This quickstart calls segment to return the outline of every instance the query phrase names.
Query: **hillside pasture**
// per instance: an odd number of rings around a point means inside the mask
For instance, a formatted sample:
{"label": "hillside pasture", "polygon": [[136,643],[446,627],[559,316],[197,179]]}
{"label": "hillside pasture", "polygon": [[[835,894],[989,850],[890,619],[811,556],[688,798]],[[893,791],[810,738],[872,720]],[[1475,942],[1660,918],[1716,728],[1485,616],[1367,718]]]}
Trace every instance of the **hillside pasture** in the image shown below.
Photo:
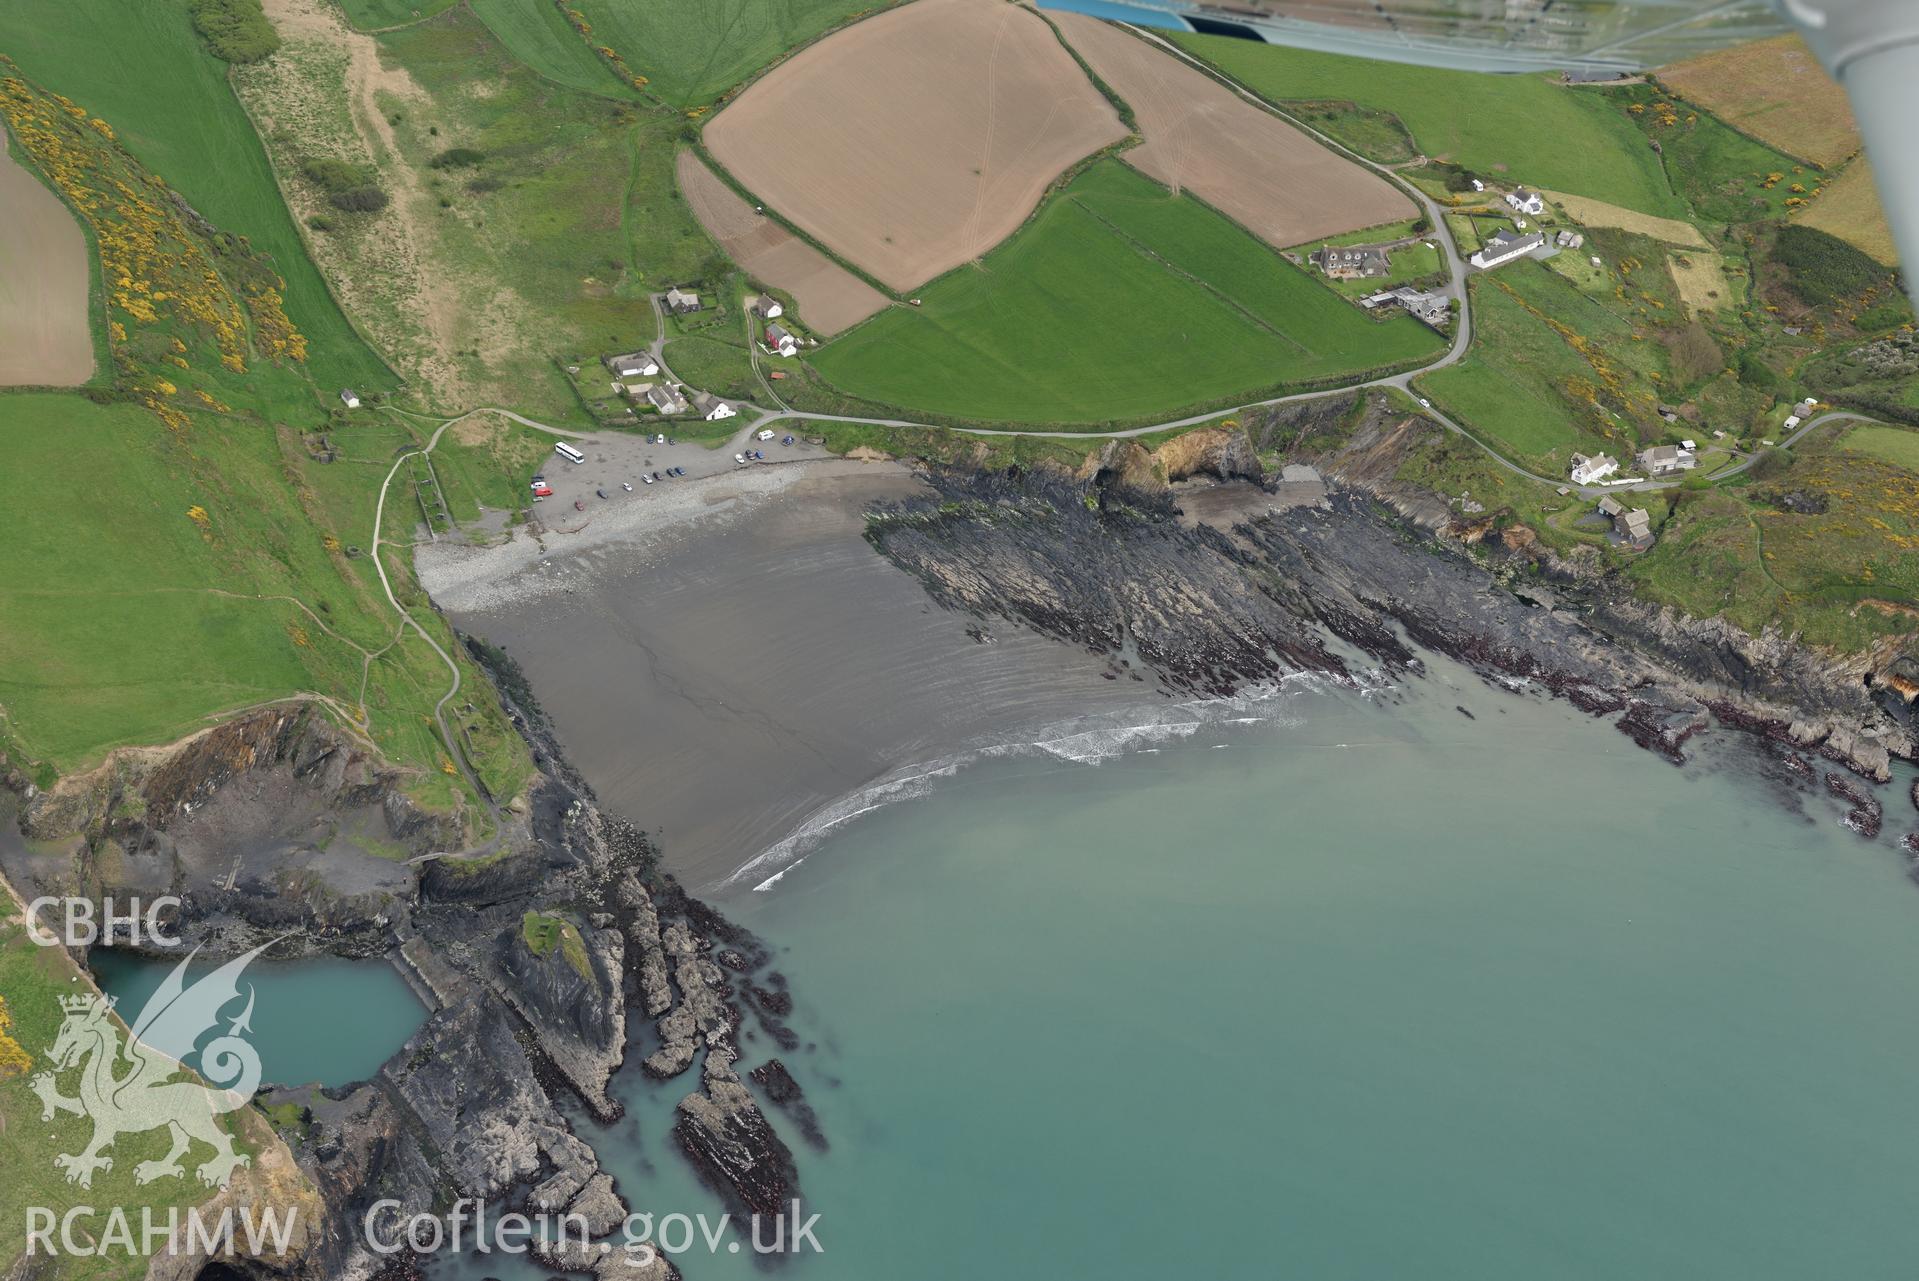
{"label": "hillside pasture", "polygon": [[1631,352],[1630,327],[1539,264],[1519,263],[1473,280],[1474,345],[1464,361],[1418,379],[1420,392],[1503,452],[1546,476],[1564,471],[1571,452],[1606,449],[1618,456],[1635,442],[1593,405],[1594,396],[1623,407],[1637,382],[1631,370],[1614,363]]}
{"label": "hillside pasture", "polygon": [[1253,397],[1278,385],[1414,361],[1436,354],[1444,340],[1406,316],[1378,323],[1295,269],[1236,226],[1188,197],[1176,197],[1116,162],[1106,161],[1082,174],[1013,237],[976,266],[947,276],[927,289],[921,309],[894,308],[819,350],[812,364],[836,389],[869,402],[977,420],[1087,425],[1175,414],[1199,404]]}
{"label": "hillside pasture", "polygon": [[695,278],[710,250],[672,185],[673,142],[682,123],[560,84],[530,68],[465,6],[375,38],[346,30],[330,7],[308,0],[270,0],[286,45],[277,57],[234,77],[283,170],[297,174],[311,157],[332,158],[369,169],[391,204],[373,213],[341,213],[305,180],[290,181],[287,192],[303,221],[324,223],[312,243],[359,321],[435,404],[495,403],[560,418],[583,414],[554,358],[630,349],[654,336],[648,291]]}
{"label": "hillside pasture", "polygon": [[1864,453],[1919,475],[1919,431],[1909,427],[1872,424],[1855,427],[1839,442],[1844,449]]}
{"label": "hillside pasture", "polygon": [[549,0],[467,0],[470,9],[514,55],[536,72],[560,84],[589,93],[636,100],[639,91],[618,77]]}
{"label": "hillside pasture", "polygon": [[1176,35],[1176,43],[1272,102],[1347,100],[1397,115],[1425,154],[1491,177],[1589,196],[1662,217],[1684,217],[1687,210],[1666,181],[1657,158],[1617,108],[1600,91],[1562,86],[1548,75],[1493,75],[1378,61],[1211,36]]}
{"label": "hillside pasture", "polygon": [[773,220],[757,213],[691,151],[682,151],[675,165],[680,189],[696,219],[730,257],[752,277],[791,296],[807,326],[821,336],[833,335],[863,320],[888,305],[888,298]]}
{"label": "hillside pasture", "polygon": [[1733,46],[1665,67],[1657,73],[1659,80],[1679,96],[1708,110],[1729,124],[1782,151],[1822,167],[1832,167],[1857,152],[1862,144],[1846,93],[1834,82],[1799,36],[1790,34]]}
{"label": "hillside pasture", "polygon": [[895,290],[906,291],[982,255],[1022,224],[1065,168],[1127,133],[1114,110],[1080,69],[1047,23],[1031,10],[993,0],[918,0],[844,29],[804,50],[753,84],[706,126],[704,139],[714,158],[750,191],[823,244]]}
{"label": "hillside pasture", "polygon": [[1386,179],[1338,154],[1169,53],[1106,22],[1076,13],[1062,12],[1051,16],[1072,46],[1133,111],[1145,142],[1124,152],[1124,161],[1175,191],[1189,190],[1275,247],[1284,247],[1413,215],[1417,211],[1411,199]]}
{"label": "hillside pasture", "polygon": [[72,386],[87,382],[95,368],[91,326],[89,246],[77,220],[61,200],[9,152],[5,127],[0,125],[0,385]]}
{"label": "hillside pasture", "polygon": [[454,6],[459,0],[338,0],[339,5],[349,23],[357,30],[371,31],[401,26],[433,16]]}
{"label": "hillside pasture", "polygon": [[[887,7],[893,0],[569,0],[589,21],[591,38],[616,50],[632,70],[648,79],[648,89],[675,107],[709,103],[795,47],[806,43],[856,13]],[[528,3],[550,4],[550,0],[524,0]]]}
{"label": "hillside pasture", "polygon": [[172,2],[130,5],[114,0],[15,0],[9,6],[1,49],[29,80],[68,97],[105,122],[140,161],[220,229],[247,237],[253,250],[268,257],[285,283],[285,310],[308,339],[308,367],[325,385],[390,386],[394,376],[353,329],[310,258],[290,215],[258,136],[227,81],[228,65],[212,57],[191,22],[186,5]]}

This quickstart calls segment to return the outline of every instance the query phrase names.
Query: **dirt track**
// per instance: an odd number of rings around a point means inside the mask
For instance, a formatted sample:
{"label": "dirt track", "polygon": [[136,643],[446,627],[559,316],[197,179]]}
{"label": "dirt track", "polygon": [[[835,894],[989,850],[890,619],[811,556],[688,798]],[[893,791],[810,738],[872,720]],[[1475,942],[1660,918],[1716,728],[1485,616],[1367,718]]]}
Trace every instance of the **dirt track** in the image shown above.
{"label": "dirt track", "polygon": [[838,32],[773,70],[717,116],[704,133],[712,154],[752,191],[813,236],[893,288],[907,290],[985,253],[1024,221],[1055,177],[1076,160],[1126,135],[1117,116],[1037,14],[999,0],[918,0]]}
{"label": "dirt track", "polygon": [[0,128],[0,385],[74,386],[85,382],[94,370],[94,357],[89,322],[89,247],[80,226],[62,200],[10,156],[5,130]]}
{"label": "dirt track", "polygon": [[689,150],[677,156],[676,169],[680,188],[697,220],[734,260],[757,279],[794,296],[800,318],[816,333],[829,336],[863,320],[888,305],[888,298],[771,219],[758,214]]}
{"label": "dirt track", "polygon": [[1109,23],[1072,12],[1051,12],[1049,16],[1095,72],[1132,107],[1146,142],[1124,153],[1127,163],[1176,190],[1189,190],[1278,248],[1414,215],[1414,204],[1386,180],[1339,156],[1300,131],[1247,102],[1207,76]]}

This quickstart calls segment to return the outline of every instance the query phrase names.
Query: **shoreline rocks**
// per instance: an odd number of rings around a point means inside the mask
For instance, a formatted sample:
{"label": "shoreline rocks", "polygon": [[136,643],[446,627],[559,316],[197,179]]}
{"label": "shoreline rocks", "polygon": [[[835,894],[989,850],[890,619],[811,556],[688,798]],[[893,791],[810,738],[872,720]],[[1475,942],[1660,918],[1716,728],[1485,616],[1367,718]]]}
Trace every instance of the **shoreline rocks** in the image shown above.
{"label": "shoreline rocks", "polygon": [[[1413,645],[1462,661],[1508,689],[1533,685],[1612,723],[1639,746],[1678,765],[1717,726],[1777,744],[1787,776],[1812,784],[1811,754],[1842,766],[1868,783],[1886,782],[1895,759],[1919,760],[1910,710],[1871,681],[1863,659],[1822,654],[1775,635],[1750,636],[1721,619],[1697,620],[1649,605],[1601,574],[1559,558],[1516,527],[1499,533],[1491,513],[1461,533],[1449,507],[1392,481],[1413,430],[1376,405],[1342,444],[1303,454],[1327,483],[1326,498],[1313,504],[1260,503],[1256,491],[1230,501],[1198,502],[1191,491],[1172,489],[1151,459],[1101,450],[1099,468],[994,472],[934,467],[923,473],[937,495],[877,510],[869,521],[868,540],[947,608],[1020,625],[1143,671],[1170,695],[1224,695],[1299,670],[1352,680],[1357,652],[1390,674],[1422,669]],[[1841,778],[1855,831],[1877,831],[1877,800]],[[1316,405],[1298,430],[1302,441],[1333,430]],[[1181,500],[1213,515],[1182,520]],[[1240,487],[1255,483],[1247,468],[1228,468]]]}
{"label": "shoreline rocks", "polygon": [[[778,1020],[741,1006],[741,991],[785,992],[766,946],[665,877],[644,833],[601,808],[545,729],[502,699],[542,766],[523,812],[503,812],[498,852],[471,865],[447,858],[417,864],[332,851],[332,834],[350,828],[428,850],[458,847],[441,819],[420,814],[398,791],[402,778],[374,766],[346,736],[304,706],[274,706],[22,803],[35,836],[73,835],[63,856],[21,851],[3,870],[21,891],[123,899],[134,893],[179,895],[182,942],[225,957],[292,930],[289,951],[391,958],[431,1010],[419,1029],[372,1079],[344,1089],[269,1090],[263,1104],[294,1103],[304,1123],[285,1132],[303,1176],[326,1203],[325,1229],[293,1264],[231,1260],[235,1274],[307,1281],[405,1275],[405,1265],[373,1255],[361,1241],[360,1219],[376,1199],[394,1199],[404,1215],[442,1212],[455,1198],[477,1198],[493,1208],[579,1214],[597,1239],[585,1253],[547,1259],[547,1265],[595,1275],[662,1280],[680,1275],[665,1257],[636,1269],[620,1250],[627,1202],[594,1151],[592,1131],[574,1129],[561,1104],[570,1094],[601,1124],[622,1114],[612,1089],[631,1058],[670,1056],[675,1074],[702,1060],[700,1087],[681,1100],[671,1142],[732,1206],[771,1212],[799,1196],[791,1154],[732,1067],[748,1013],[775,1038],[791,1035]],[[536,953],[526,934],[529,917],[551,918],[564,942]]]}

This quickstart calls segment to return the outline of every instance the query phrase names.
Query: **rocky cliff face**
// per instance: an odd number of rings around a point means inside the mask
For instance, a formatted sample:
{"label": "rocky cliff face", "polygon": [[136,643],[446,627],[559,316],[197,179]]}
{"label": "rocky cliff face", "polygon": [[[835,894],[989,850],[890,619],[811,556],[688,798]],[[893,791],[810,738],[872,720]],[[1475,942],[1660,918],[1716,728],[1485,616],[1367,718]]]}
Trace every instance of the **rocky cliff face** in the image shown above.
{"label": "rocky cliff face", "polygon": [[[1450,655],[1504,681],[1536,684],[1615,724],[1641,746],[1679,762],[1690,738],[1715,728],[1749,731],[1803,767],[1784,774],[1812,787],[1806,754],[1818,754],[1877,782],[1886,780],[1893,758],[1919,759],[1909,702],[1898,687],[1898,656],[1842,657],[1648,605],[1595,566],[1555,557],[1518,527],[1503,529],[1492,515],[1462,519],[1437,497],[1393,480],[1418,428],[1386,407],[1334,401],[1297,406],[1253,426],[1304,463],[1272,479],[1240,461],[1251,449],[1207,441],[1193,451],[1218,467],[1119,443],[1075,475],[936,469],[927,474],[939,497],[878,512],[869,523],[869,540],[947,607],[1010,620],[1109,657],[1113,673],[1156,682],[1171,691],[1225,694],[1290,671],[1311,670],[1348,680],[1367,668],[1416,673],[1422,649]],[[1236,477],[1226,487],[1171,483],[1169,474]]]}
{"label": "rocky cliff face", "polygon": [[[229,955],[291,930],[283,950],[389,957],[432,1010],[421,1028],[373,1080],[340,1092],[308,1088],[269,1092],[266,1104],[291,1103],[303,1123],[286,1130],[302,1175],[325,1202],[325,1230],[298,1260],[231,1261],[228,1267],[259,1276],[367,1280],[397,1275],[362,1241],[361,1219],[375,1200],[394,1199],[404,1215],[444,1212],[459,1197],[481,1198],[495,1215],[516,1208],[577,1215],[590,1228],[590,1246],[549,1256],[550,1266],[607,1276],[663,1278],[679,1275],[666,1259],[630,1260],[621,1247],[627,1205],[593,1149],[594,1132],[574,1128],[559,1105],[570,1094],[602,1122],[620,1115],[610,1087],[631,1056],[661,1079],[700,1066],[696,1087],[682,1100],[671,1140],[736,1208],[782,1207],[798,1194],[790,1153],[732,1066],[748,1019],[785,1047],[797,1040],[774,1016],[740,1001],[768,960],[767,949],[657,873],[655,852],[639,830],[603,810],[540,729],[514,714],[546,768],[524,813],[502,813],[500,838],[475,856],[435,856],[460,846],[460,822],[422,814],[399,791],[402,779],[377,767],[343,734],[307,708],[263,709],[166,751],[124,755],[98,774],[24,801],[25,822],[36,837],[67,837],[59,853],[19,851],[3,870],[22,891],[113,898],[173,892],[185,901],[179,932],[186,944]],[[536,952],[524,932],[530,914],[565,924],[567,944]]]}

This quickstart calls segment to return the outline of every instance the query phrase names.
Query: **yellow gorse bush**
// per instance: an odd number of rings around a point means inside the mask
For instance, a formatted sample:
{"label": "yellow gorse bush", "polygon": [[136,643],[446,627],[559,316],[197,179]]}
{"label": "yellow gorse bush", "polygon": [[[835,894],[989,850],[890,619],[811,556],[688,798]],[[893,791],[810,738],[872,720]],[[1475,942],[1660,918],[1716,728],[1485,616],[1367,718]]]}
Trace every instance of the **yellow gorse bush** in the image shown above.
{"label": "yellow gorse bush", "polygon": [[[129,328],[184,324],[213,344],[219,365],[235,373],[246,371],[250,355],[305,360],[306,341],[283,311],[283,286],[249,285],[243,301],[228,284],[202,236],[189,221],[190,212],[157,176],[148,174],[116,143],[112,128],[63,96],[38,89],[15,75],[0,75],[0,111],[16,141],[91,229],[109,305],[108,330],[118,361],[130,365]],[[171,379],[152,377],[133,384],[138,399],[170,428],[183,431],[192,421],[183,410],[167,402],[180,392]],[[176,335],[164,360],[179,370],[191,369],[189,349]],[[224,410],[218,401],[201,391],[201,403]]]}

